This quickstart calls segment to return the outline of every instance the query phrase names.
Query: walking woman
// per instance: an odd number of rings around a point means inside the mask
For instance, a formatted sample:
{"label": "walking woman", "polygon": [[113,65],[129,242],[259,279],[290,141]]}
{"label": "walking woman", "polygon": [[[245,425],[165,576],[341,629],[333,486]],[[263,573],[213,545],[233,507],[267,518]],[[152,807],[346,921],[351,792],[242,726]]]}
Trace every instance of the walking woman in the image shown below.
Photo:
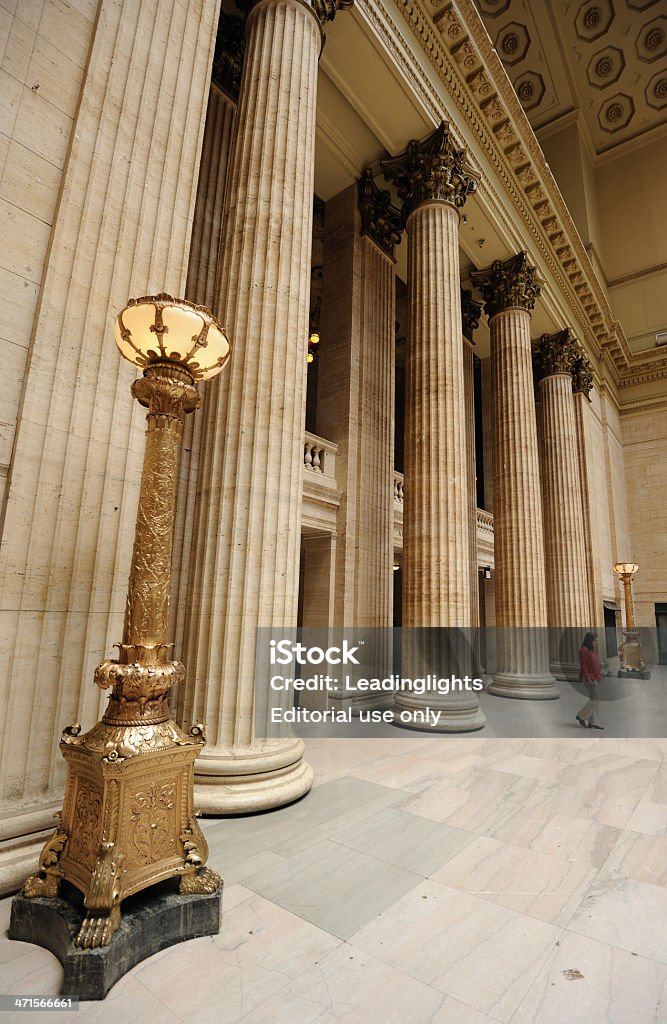
{"label": "walking woman", "polygon": [[603,730],[605,728],[598,724],[597,713],[599,706],[599,694],[598,685],[601,680],[601,669],[600,662],[597,652],[598,641],[597,634],[589,632],[584,637],[579,653],[580,663],[580,670],[579,679],[584,682],[588,692],[589,700],[576,716],[576,719],[583,728]]}

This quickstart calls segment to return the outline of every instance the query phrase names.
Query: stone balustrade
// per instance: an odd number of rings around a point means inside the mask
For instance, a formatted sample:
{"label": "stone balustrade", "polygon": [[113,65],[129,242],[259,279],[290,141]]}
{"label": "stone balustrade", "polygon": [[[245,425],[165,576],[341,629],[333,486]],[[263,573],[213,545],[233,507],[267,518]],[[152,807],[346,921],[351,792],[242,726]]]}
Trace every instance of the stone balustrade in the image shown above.
{"label": "stone balustrade", "polygon": [[404,499],[404,478],[402,473],[394,472],[394,480],[393,484],[394,502],[398,504],[402,507]]}
{"label": "stone balustrade", "polygon": [[483,532],[489,533],[493,536],[494,526],[494,519],[493,514],[482,509],[478,508],[477,511],[477,530]]}
{"label": "stone balustrade", "polygon": [[330,478],[335,480],[335,457],[338,446],[326,440],[308,432],[304,433],[304,470],[311,473]]}

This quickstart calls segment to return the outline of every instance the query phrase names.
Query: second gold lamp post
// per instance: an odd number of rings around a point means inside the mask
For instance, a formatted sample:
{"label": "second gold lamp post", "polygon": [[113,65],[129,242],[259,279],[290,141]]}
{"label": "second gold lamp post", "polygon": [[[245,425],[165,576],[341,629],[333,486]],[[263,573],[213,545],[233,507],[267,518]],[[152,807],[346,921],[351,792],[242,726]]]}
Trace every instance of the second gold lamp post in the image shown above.
{"label": "second gold lamp post", "polygon": [[640,567],[635,563],[616,563],[613,568],[623,585],[626,621],[625,640],[618,648],[619,658],[619,667],[618,676],[624,678],[638,678],[649,679],[651,675],[643,659],[639,635],[635,621],[632,594],[632,579]]}
{"label": "second gold lamp post", "polygon": [[117,660],[104,660],[95,671],[95,684],[112,692],[103,718],[85,735],[77,723],[64,729],[60,745],[68,767],[66,791],[58,827],[43,849],[38,872],[24,883],[24,897],[56,897],[64,879],[83,893],[86,913],[73,942],[81,949],[108,946],[121,923],[121,903],[127,897],[174,875],[180,879],[180,894],[215,893],[222,884],[218,875],[204,865],[209,852],[193,808],[194,762],[204,743],[203,727],[195,725],[187,736],[171,718],[168,701],[172,687],[183,682],[186,668],[173,658],[173,647],[168,638],[168,615],[178,458],[184,420],[199,404],[197,381],[210,379],[219,373],[229,358],[230,346],[221,324],[203,307],[163,294],[131,300],[117,318],[114,337],[123,356],[144,370],[132,386],[132,394],[148,410],[146,444],[123,634]]}

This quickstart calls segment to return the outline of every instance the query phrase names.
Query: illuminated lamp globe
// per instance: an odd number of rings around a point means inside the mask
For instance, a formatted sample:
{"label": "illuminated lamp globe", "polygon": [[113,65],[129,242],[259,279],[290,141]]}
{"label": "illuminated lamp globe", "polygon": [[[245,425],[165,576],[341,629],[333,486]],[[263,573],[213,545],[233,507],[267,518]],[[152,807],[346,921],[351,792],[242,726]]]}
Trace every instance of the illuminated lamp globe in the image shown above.
{"label": "illuminated lamp globe", "polygon": [[115,321],[115,339],[122,356],[143,370],[152,365],[177,366],[186,371],[195,381],[211,379],[218,374],[229,359],[230,347],[224,328],[206,307],[163,293],[130,300]]}
{"label": "illuminated lamp globe", "polygon": [[619,575],[634,575],[638,570],[639,566],[634,563],[622,563],[620,562],[615,564],[613,568],[615,573]]}

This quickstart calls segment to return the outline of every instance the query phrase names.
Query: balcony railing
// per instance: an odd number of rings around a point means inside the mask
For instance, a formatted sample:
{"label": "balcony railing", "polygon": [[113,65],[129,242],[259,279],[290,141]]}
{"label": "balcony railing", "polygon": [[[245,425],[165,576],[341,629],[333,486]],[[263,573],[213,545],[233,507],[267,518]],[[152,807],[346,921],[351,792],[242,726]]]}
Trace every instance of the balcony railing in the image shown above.
{"label": "balcony railing", "polygon": [[403,474],[394,471],[393,490],[394,502],[398,504],[402,507],[404,499],[403,484]]}

